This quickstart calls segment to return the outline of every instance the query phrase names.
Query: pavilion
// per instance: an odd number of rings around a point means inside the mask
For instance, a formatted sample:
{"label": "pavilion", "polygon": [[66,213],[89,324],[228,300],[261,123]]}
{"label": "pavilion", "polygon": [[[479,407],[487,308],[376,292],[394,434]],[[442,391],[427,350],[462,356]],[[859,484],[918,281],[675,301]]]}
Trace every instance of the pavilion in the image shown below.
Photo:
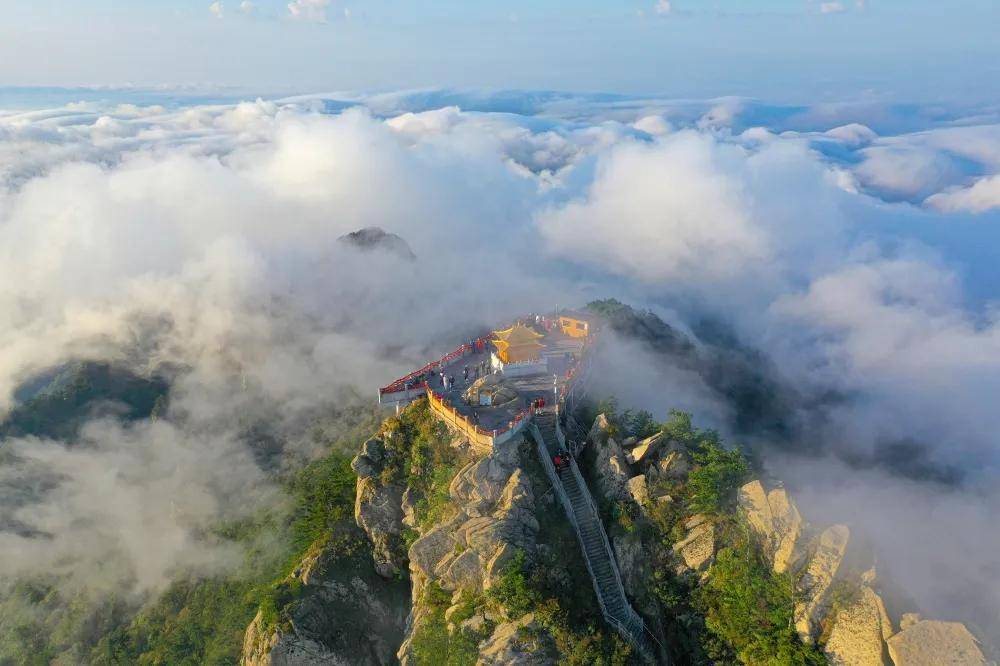
{"label": "pavilion", "polygon": [[494,332],[492,342],[496,350],[491,353],[491,363],[494,370],[512,376],[543,373],[547,373],[547,359],[540,353],[546,346],[539,341],[543,336],[518,321],[512,328]]}

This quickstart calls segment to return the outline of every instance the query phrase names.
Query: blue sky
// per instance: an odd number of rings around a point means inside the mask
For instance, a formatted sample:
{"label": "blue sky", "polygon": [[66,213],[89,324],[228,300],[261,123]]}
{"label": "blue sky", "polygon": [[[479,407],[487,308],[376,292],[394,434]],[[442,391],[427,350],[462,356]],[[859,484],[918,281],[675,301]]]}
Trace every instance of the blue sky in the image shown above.
{"label": "blue sky", "polygon": [[207,0],[138,0],[132,1],[0,0],[0,86],[188,85],[231,86],[258,93],[351,89],[390,89],[438,86],[582,90],[700,97],[731,94],[795,101],[868,97],[929,101],[983,101],[993,99],[1000,70],[1000,41],[994,38],[1000,19],[1000,3],[988,0],[949,2],[922,0],[784,0],[734,1],[658,0],[476,3],[447,0],[416,2],[397,0],[296,0],[297,19],[286,0],[256,0],[243,12],[240,0],[222,0],[217,7]]}

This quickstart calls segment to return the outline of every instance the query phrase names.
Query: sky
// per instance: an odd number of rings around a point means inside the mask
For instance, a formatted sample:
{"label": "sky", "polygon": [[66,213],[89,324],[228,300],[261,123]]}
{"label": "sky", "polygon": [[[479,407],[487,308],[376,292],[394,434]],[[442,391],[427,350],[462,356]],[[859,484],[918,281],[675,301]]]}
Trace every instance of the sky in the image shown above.
{"label": "sky", "polygon": [[231,0],[39,1],[0,0],[0,86],[231,86],[257,94],[353,89],[378,90],[434,86],[572,90],[702,97],[735,94],[794,101],[872,97],[915,101],[982,100],[988,93],[983,84],[1000,76],[1000,40],[994,39],[1000,6],[990,0],[829,0],[655,0],[476,3],[442,0],[436,2],[395,0]]}

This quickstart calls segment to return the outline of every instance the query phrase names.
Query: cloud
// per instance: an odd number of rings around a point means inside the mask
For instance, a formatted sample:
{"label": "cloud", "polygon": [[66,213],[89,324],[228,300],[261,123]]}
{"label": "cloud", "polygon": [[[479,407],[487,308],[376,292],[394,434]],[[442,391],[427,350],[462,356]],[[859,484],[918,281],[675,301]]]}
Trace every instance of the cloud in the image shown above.
{"label": "cloud", "polygon": [[846,7],[842,2],[836,1],[832,1],[830,2],[820,2],[819,9],[820,13],[825,14],[829,14],[842,13],[847,11]]}
{"label": "cloud", "polygon": [[[267,480],[245,446],[228,436],[197,437],[163,421],[125,427],[109,422],[94,422],[85,429],[79,441],[70,444],[17,440],[5,442],[5,449],[17,462],[0,467],[0,486],[8,488],[16,482],[21,488],[51,488],[37,496],[27,495],[9,517],[47,537],[0,533],[0,570],[5,578],[40,571],[57,576],[68,575],[72,586],[114,591],[126,579],[137,592],[161,589],[175,576],[194,570],[204,574],[224,570],[241,561],[241,552],[204,534],[219,521],[248,517],[267,502],[274,503],[276,490]],[[89,574],[86,580],[75,579],[83,570]]]}
{"label": "cloud", "polygon": [[224,16],[223,7],[221,2],[217,0],[217,1],[212,3],[209,7],[210,12],[215,18],[222,19]]}
{"label": "cloud", "polygon": [[658,0],[654,6],[654,12],[659,15],[669,15],[672,11],[672,5],[670,0]]}
{"label": "cloud", "polygon": [[330,0],[294,0],[287,5],[290,14],[293,19],[299,19],[313,22],[324,23],[327,21],[327,10],[330,5]]}
{"label": "cloud", "polygon": [[[1000,334],[993,306],[971,304],[963,281],[965,255],[927,249],[906,214],[947,229],[951,210],[970,210],[968,189],[991,189],[1000,149],[995,126],[941,127],[956,118],[920,110],[900,126],[893,112],[866,106],[777,107],[746,100],[677,100],[433,90],[363,96],[318,95],[226,105],[143,107],[118,101],[0,115],[0,406],[10,407],[15,386],[37,371],[74,358],[114,359],[141,373],[169,367],[173,377],[169,415],[155,423],[91,424],[72,445],[26,440],[9,443],[19,462],[0,470],[0,498],[23,479],[58,470],[60,482],[52,493],[18,505],[18,520],[50,534],[51,558],[40,545],[9,534],[0,539],[0,572],[28,571],[33,559],[83,580],[103,575],[98,562],[114,557],[131,588],[155,591],[180,568],[222,570],[238,556],[225,544],[204,539],[204,526],[256,505],[274,491],[244,424],[267,424],[280,464],[313,451],[298,433],[316,414],[363,395],[474,331],[512,315],[613,295],[693,323],[705,315],[724,319],[741,341],[772,359],[777,377],[804,395],[836,395],[803,430],[801,445],[871,460],[888,442],[919,440],[933,465],[968,463],[969,483],[996,481],[998,423],[989,399],[1000,390]],[[726,430],[733,408],[692,369],[659,363],[619,340],[605,377],[609,389],[661,416],[667,406],[688,406],[702,421]],[[359,255],[336,241],[344,233],[374,224],[405,237],[418,261],[401,263],[389,254]],[[965,487],[933,519],[967,538],[978,523],[965,512]],[[920,575],[938,554],[914,549],[904,577]],[[929,528],[900,521],[895,535],[912,544]],[[191,488],[190,503],[171,508],[169,497],[178,487]],[[928,607],[935,591],[907,578]],[[107,520],[91,539],[78,527]],[[147,534],[142,517],[159,510],[150,526],[162,534]],[[233,459],[234,483],[219,477]],[[908,497],[896,484],[891,507]],[[146,557],[147,541],[164,554]]]}
{"label": "cloud", "polygon": [[1000,207],[1000,175],[995,175],[977,180],[974,184],[966,188],[956,188],[934,194],[927,198],[924,203],[931,208],[944,212],[956,212],[965,211],[975,213],[980,213],[991,209]]}
{"label": "cloud", "polygon": [[254,12],[257,6],[250,0],[242,0],[239,6],[240,12],[246,14],[250,14]]}
{"label": "cloud", "polygon": [[962,164],[949,154],[925,146],[896,142],[889,144],[877,144],[858,151],[864,160],[854,168],[853,172],[863,186],[892,201],[901,200],[919,202],[964,175]]}

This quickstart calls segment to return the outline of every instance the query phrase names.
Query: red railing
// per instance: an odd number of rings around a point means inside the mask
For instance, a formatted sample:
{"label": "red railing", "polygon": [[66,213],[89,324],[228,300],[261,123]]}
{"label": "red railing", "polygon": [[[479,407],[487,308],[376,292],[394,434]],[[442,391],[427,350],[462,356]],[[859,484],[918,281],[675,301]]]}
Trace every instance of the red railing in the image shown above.
{"label": "red railing", "polygon": [[[484,350],[488,338],[482,336],[471,343],[465,343],[436,361],[433,361],[384,387],[379,389],[379,394],[381,395],[419,388],[422,383],[413,381],[432,370],[436,370],[470,352],[474,349]],[[415,382],[409,386],[409,382]]]}

